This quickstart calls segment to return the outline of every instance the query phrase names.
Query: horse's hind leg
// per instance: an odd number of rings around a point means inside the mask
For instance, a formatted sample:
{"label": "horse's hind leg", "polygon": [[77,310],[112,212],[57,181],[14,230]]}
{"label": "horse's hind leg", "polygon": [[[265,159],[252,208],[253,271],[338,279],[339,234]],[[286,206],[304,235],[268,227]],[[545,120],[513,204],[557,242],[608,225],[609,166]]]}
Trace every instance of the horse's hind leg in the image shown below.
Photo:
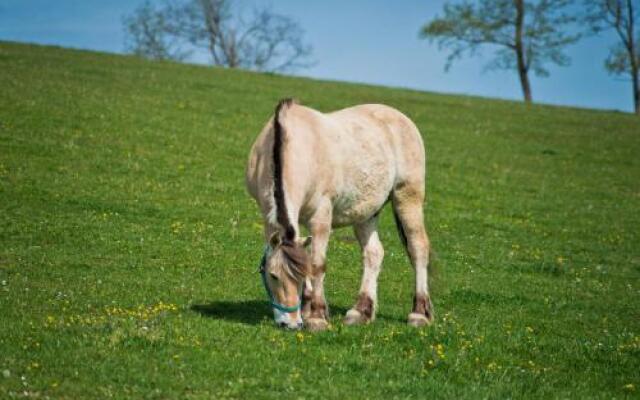
{"label": "horse's hind leg", "polygon": [[353,308],[348,311],[343,322],[347,325],[350,325],[370,322],[374,320],[377,302],[377,281],[384,255],[383,247],[379,239],[377,231],[377,217],[373,217],[365,223],[354,226],[354,231],[362,249],[363,265],[363,275],[360,289],[357,301]]}
{"label": "horse's hind leg", "polygon": [[415,326],[421,326],[429,324],[433,321],[434,314],[428,288],[428,270],[430,243],[424,226],[423,205],[424,197],[423,184],[408,184],[399,185],[393,192],[392,197],[395,218],[402,238],[415,271],[415,292],[412,311],[408,318],[408,324]]}

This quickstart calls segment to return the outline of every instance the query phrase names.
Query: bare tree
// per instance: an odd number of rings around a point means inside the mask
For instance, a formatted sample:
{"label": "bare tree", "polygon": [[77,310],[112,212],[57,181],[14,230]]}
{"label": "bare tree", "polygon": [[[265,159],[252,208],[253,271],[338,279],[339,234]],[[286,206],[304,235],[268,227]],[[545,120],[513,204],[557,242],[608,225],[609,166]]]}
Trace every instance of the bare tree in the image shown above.
{"label": "bare tree", "polygon": [[437,42],[440,48],[450,48],[451,52],[448,57],[445,69],[448,70],[453,62],[466,54],[475,55],[482,45],[493,45],[496,49],[494,59],[484,68],[516,70],[519,77],[525,102],[532,102],[532,92],[528,74],[532,69],[537,76],[548,76],[547,62],[566,67],[571,61],[563,52],[564,47],[579,40],[580,34],[566,34],[567,25],[576,21],[577,17],[567,12],[570,0],[481,0],[472,2],[464,0],[458,3],[445,3],[443,16],[434,19],[422,28],[421,36]]}
{"label": "bare tree", "polygon": [[627,75],[631,78],[635,113],[640,116],[640,29],[636,24],[640,16],[640,5],[637,0],[591,0],[585,2],[587,9],[587,21],[594,32],[599,32],[603,30],[614,29],[620,41],[610,48],[609,55],[605,61],[605,67],[612,75]]}
{"label": "bare tree", "polygon": [[140,6],[132,16],[127,16],[123,18],[123,24],[127,35],[125,43],[126,50],[135,54],[146,58],[162,60],[182,60],[189,56],[189,52],[179,50],[175,36],[169,34],[169,21],[167,21],[165,13],[157,12],[148,1]]}
{"label": "bare tree", "polygon": [[149,58],[164,59],[177,59],[181,56],[196,49],[205,49],[210,55],[213,64],[233,68],[241,68],[265,71],[282,71],[308,67],[312,65],[309,59],[313,48],[303,42],[303,30],[295,21],[288,17],[276,14],[268,9],[255,10],[248,19],[232,7],[233,3],[228,0],[174,0],[163,3],[161,7],[156,9],[150,3],[146,3],[136,10],[134,14],[124,19],[124,24],[130,43],[128,49],[135,53]]}

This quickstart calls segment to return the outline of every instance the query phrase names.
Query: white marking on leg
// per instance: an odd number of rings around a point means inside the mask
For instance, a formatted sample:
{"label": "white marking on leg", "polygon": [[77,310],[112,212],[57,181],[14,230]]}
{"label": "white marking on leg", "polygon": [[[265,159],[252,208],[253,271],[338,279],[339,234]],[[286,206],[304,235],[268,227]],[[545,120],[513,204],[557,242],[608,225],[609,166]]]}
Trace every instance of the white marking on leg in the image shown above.
{"label": "white marking on leg", "polygon": [[363,275],[360,292],[368,294],[371,299],[375,302],[377,301],[377,282],[381,267],[384,255],[384,250],[376,232],[375,231],[370,234],[369,238],[364,247],[363,252]]}
{"label": "white marking on leg", "polygon": [[314,276],[312,279],[312,288],[313,286],[312,295],[312,299],[316,299],[321,298],[324,302],[324,280],[325,274],[323,273],[318,276]]}
{"label": "white marking on leg", "polygon": [[428,254],[426,257],[422,257],[416,264],[416,272],[415,270],[416,277],[416,281],[415,294],[428,294],[428,273],[427,269],[428,261]]}
{"label": "white marking on leg", "polygon": [[[377,218],[374,217],[362,225],[355,226],[355,234],[362,249],[363,265],[363,272],[360,290],[359,302],[363,295],[371,300],[370,309],[370,315],[372,321],[375,317],[375,310],[377,306],[377,282],[381,267],[384,255],[384,250],[379,238],[377,231]],[[358,305],[355,305],[353,313],[347,313],[347,319],[359,320],[359,315],[362,310],[357,310]]]}

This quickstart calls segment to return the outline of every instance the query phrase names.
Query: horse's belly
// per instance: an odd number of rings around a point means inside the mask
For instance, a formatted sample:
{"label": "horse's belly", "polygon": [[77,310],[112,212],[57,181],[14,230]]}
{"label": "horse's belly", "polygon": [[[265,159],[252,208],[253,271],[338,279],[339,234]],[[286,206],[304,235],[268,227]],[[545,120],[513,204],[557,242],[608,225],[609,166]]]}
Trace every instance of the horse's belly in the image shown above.
{"label": "horse's belly", "polygon": [[332,227],[340,227],[352,225],[366,221],[372,217],[384,204],[384,202],[381,203],[374,206],[366,205],[362,207],[344,208],[333,208]]}
{"label": "horse's belly", "polygon": [[333,200],[333,212],[332,225],[336,227],[360,223],[368,220],[382,208],[387,200],[391,191],[393,182],[392,176],[385,174],[371,174],[363,173],[357,175],[346,184]]}

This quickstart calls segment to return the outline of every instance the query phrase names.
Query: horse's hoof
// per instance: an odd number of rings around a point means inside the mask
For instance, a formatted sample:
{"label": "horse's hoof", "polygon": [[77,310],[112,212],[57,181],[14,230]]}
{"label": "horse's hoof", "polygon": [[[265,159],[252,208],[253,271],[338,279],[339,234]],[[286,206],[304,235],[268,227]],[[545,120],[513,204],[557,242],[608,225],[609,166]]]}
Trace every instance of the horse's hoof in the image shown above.
{"label": "horse's hoof", "polygon": [[417,313],[410,313],[408,317],[408,325],[415,327],[421,327],[430,325],[434,321],[431,319],[426,317],[425,315]]}
{"label": "horse's hoof", "polygon": [[345,325],[349,326],[352,325],[358,325],[365,324],[369,322],[370,322],[362,313],[357,310],[353,309],[350,309],[346,314],[346,315],[343,321]]}
{"label": "horse's hoof", "polygon": [[325,319],[317,318],[310,318],[310,319],[304,321],[305,327],[306,329],[313,332],[323,331],[329,328],[329,324]]}

